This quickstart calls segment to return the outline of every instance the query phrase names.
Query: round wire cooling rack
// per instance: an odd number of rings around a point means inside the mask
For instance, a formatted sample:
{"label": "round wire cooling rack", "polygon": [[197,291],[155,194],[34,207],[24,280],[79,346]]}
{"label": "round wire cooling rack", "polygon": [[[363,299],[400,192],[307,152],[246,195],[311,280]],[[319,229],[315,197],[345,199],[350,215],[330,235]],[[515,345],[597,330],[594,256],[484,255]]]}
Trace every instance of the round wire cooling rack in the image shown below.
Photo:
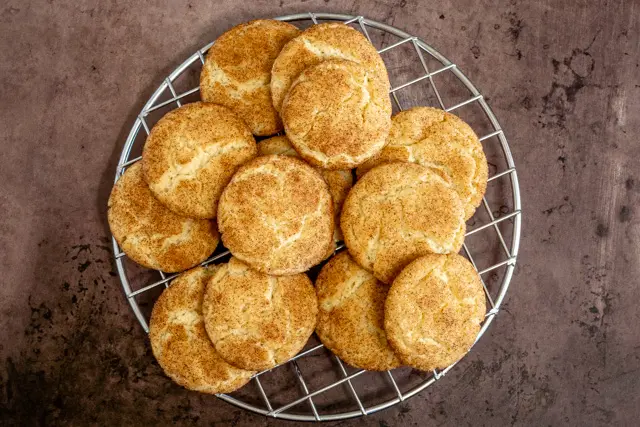
{"label": "round wire cooling rack", "polygon": [[[506,137],[496,117],[481,94],[457,66],[424,41],[394,27],[359,16],[323,13],[305,13],[274,18],[295,23],[302,27],[321,22],[332,21],[342,22],[359,30],[375,45],[387,65],[392,85],[390,92],[396,112],[416,105],[432,105],[462,116],[480,136],[490,167],[488,187],[482,205],[468,224],[463,251],[481,276],[489,309],[475,342],[483,335],[499,311],[513,274],[519,247],[521,224],[521,203],[516,170]],[[218,397],[238,407],[268,416],[301,421],[323,421],[344,419],[373,413],[408,399],[428,387],[452,369],[457,362],[443,370],[424,374],[405,368],[384,372],[353,370],[312,338],[305,349],[289,361],[254,376],[251,383],[232,395],[220,393]],[[212,42],[195,53],[170,73],[145,104],[133,125],[123,148],[115,177],[116,182],[126,167],[141,159],[134,153],[139,153],[152,125],[152,116],[164,113],[194,99],[199,89],[196,77]],[[140,284],[141,278],[127,262],[116,241],[112,238],[116,265],[123,289],[133,312],[144,330],[148,332],[147,316],[138,300],[166,287],[175,276],[158,272],[161,279],[149,284]],[[228,258],[229,252],[221,247],[203,265]],[[192,86],[183,90],[177,86],[186,82]]]}

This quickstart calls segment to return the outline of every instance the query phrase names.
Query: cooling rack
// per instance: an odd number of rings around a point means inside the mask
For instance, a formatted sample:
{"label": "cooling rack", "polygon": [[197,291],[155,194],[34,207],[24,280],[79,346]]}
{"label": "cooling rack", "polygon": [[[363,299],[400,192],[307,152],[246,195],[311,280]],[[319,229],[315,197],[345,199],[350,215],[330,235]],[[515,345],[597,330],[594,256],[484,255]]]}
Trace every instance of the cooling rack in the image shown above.
{"label": "cooling rack", "polygon": [[[387,66],[392,86],[390,92],[396,112],[416,105],[431,105],[459,115],[472,126],[479,136],[488,159],[490,174],[486,196],[476,214],[468,223],[463,253],[472,263],[481,276],[486,296],[488,311],[476,341],[480,339],[498,313],[512,278],[518,252],[521,226],[521,203],[516,169],[505,134],[487,101],[457,66],[421,39],[394,27],[359,16],[323,13],[306,13],[279,17],[274,19],[291,22],[302,28],[318,22],[339,21],[358,29],[376,46]],[[452,369],[455,363],[445,369],[424,373],[405,368],[384,372],[374,372],[352,369],[312,338],[305,349],[286,363],[255,375],[250,383],[235,393],[216,396],[241,408],[267,416],[300,421],[323,421],[344,419],[370,414],[406,400],[430,386]],[[155,120],[172,109],[198,99],[198,76],[206,53],[213,42],[193,54],[166,77],[144,106],[133,124],[121,154],[115,178],[116,182],[128,166],[139,160],[144,141]],[[148,332],[148,308],[161,289],[168,286],[175,276],[157,272],[154,280],[130,262],[112,238],[116,266],[124,292],[133,312],[143,329]],[[230,253],[221,247],[203,265],[226,260]]]}

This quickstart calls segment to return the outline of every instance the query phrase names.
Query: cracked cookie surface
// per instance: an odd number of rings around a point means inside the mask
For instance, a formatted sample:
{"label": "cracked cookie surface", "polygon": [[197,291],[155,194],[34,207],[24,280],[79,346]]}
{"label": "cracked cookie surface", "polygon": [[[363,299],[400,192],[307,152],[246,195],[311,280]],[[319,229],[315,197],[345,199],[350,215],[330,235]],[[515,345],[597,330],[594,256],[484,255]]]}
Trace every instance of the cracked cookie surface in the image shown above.
{"label": "cracked cookie surface", "polygon": [[132,260],[145,267],[168,272],[176,272],[185,270],[194,266],[205,260],[215,249],[219,241],[219,236],[214,223],[209,220],[188,218],[175,214],[156,200],[144,180],[141,162],[129,166],[114,186],[108,202],[108,220],[111,231],[121,248]]}
{"label": "cracked cookie surface", "polygon": [[430,107],[415,107],[398,113],[392,117],[392,124],[386,146],[374,157],[357,168],[358,177],[378,164],[395,161],[411,162],[434,168],[446,179],[450,181],[463,202],[465,210],[465,219],[471,218],[481,202],[487,186],[488,169],[487,162],[482,146],[477,136],[470,126],[458,117],[443,110]]}
{"label": "cracked cookie surface", "polygon": [[231,364],[240,368],[254,370],[265,370],[287,361],[302,349],[314,331],[318,309],[315,291],[309,278],[305,273],[285,276],[272,276],[258,272],[239,260],[232,257],[227,264],[217,265],[218,269],[208,282],[203,304],[203,308],[206,330],[218,353]]}
{"label": "cracked cookie surface", "polygon": [[153,353],[166,375],[182,386],[192,390],[208,393],[229,393],[241,387],[249,381],[254,372],[237,368],[226,362],[216,351],[206,332],[202,310],[204,294],[207,281],[220,269],[217,265],[209,267],[199,267],[186,272],[173,280],[169,288],[165,289],[154,305],[149,326],[149,336]]}
{"label": "cracked cookie surface", "polygon": [[400,270],[419,256],[429,253],[449,253],[459,251],[462,245],[466,228],[462,203],[450,184],[430,168],[416,164],[395,162],[381,165],[374,168],[357,181],[344,203],[341,218],[341,227],[347,248],[355,261],[384,283],[391,283]]}
{"label": "cracked cookie surface", "polygon": [[479,276],[469,261],[457,254],[442,255],[430,254],[415,260],[404,269],[393,282],[385,304],[385,329],[389,342],[404,364],[427,372],[437,368],[444,368],[462,358],[474,343],[485,316],[486,309],[485,296]]}
{"label": "cracked cookie surface", "polygon": [[328,249],[333,243],[334,224],[332,199],[325,181],[316,170],[299,159],[288,156],[272,155],[257,158],[240,168],[224,191],[220,200],[217,219],[223,242],[233,255],[263,273],[278,275],[293,274],[304,272],[324,259]]}
{"label": "cracked cookie surface", "polygon": [[277,112],[273,106],[270,86],[272,65],[284,45],[301,33],[298,28],[285,22],[273,20],[255,20],[232,28],[218,38],[207,54],[200,78],[200,91],[202,100],[226,106],[234,111],[247,123],[253,134],[262,136],[275,134],[282,129],[282,123]]}
{"label": "cracked cookie surface", "polygon": [[257,147],[254,138],[245,123],[229,109],[222,106],[200,102],[185,105],[168,113],[155,124],[148,137],[143,149],[142,161],[145,179],[155,197],[168,208],[181,215],[194,218],[215,218],[218,200],[224,188],[239,166],[257,155]]}
{"label": "cracked cookie surface", "polygon": [[[338,224],[342,206],[347,195],[353,184],[353,178],[351,170],[334,170],[318,169],[318,170],[328,185],[329,191],[333,199],[335,228],[334,231],[334,242],[342,241],[343,237]],[[258,154],[262,156],[275,154],[299,157],[299,154],[295,150],[286,136],[276,136],[261,141],[258,145]],[[328,256],[334,253],[335,245],[329,251]]]}
{"label": "cracked cookie surface", "polygon": [[355,167],[377,154],[384,146],[391,126],[391,105],[387,89],[374,75],[363,66],[351,61],[339,60],[328,60],[303,71],[292,85],[283,103],[282,116],[287,136],[301,157],[314,166],[326,169],[347,169]]}
{"label": "cracked cookie surface", "polygon": [[323,23],[311,26],[285,45],[273,64],[271,83],[271,92],[274,106],[280,113],[285,98],[295,80],[305,69],[318,64],[323,61],[333,59],[349,60],[363,65],[367,71],[371,72],[387,92],[389,88],[389,80],[384,62],[373,46],[362,33],[342,23]]}
{"label": "cracked cookie surface", "polygon": [[343,251],[335,256],[324,265],[315,283],[318,300],[319,311],[316,332],[322,343],[345,362],[356,368],[381,371],[400,367],[400,362],[388,343],[384,329],[384,306],[389,287],[379,281],[371,274],[355,263],[347,252]]}

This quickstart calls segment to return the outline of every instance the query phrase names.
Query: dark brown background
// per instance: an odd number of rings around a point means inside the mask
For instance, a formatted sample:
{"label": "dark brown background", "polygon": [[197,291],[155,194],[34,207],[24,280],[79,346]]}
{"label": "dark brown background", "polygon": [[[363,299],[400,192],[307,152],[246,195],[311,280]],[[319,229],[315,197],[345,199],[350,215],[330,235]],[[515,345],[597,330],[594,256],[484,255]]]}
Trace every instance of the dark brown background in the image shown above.
{"label": "dark brown background", "polygon": [[5,1],[0,8],[0,305],[0,421],[4,424],[144,425],[157,424],[275,425],[276,421],[252,415],[211,397],[185,391],[169,382],[153,361],[145,337],[129,310],[111,266],[104,212],[119,151],[135,114],[165,75],[187,56],[237,22],[310,10],[363,14],[420,36],[457,63],[484,93],[505,128],[518,167],[524,208],[523,237],[518,267],[505,306],[486,336],[452,373],[418,397],[386,411],[344,424],[363,425],[559,425],[631,425],[640,417],[640,206],[640,106],[639,31],[640,1],[462,1],[454,3],[380,0],[247,2],[239,1],[212,2],[52,1]]}

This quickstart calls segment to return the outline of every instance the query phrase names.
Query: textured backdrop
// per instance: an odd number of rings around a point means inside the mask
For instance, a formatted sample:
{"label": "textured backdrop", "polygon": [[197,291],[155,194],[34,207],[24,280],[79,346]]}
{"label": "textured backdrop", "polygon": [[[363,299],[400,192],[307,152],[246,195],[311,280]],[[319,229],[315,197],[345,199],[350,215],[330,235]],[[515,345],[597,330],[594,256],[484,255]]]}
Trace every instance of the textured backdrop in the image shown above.
{"label": "textured backdrop", "polygon": [[383,412],[344,424],[363,425],[541,425],[566,423],[576,425],[633,424],[640,416],[640,204],[640,44],[640,1],[460,1],[455,3],[390,0],[242,2],[25,1],[5,1],[0,8],[0,420],[4,424],[144,425],[159,424],[273,425],[277,422],[249,414],[212,397],[183,390],[164,377],[152,357],[143,332],[132,315],[113,271],[105,212],[117,158],[132,120],[163,77],[187,56],[237,22],[310,10],[362,14],[420,36],[455,62],[484,93],[505,128],[519,172],[524,213],[522,242],[518,266],[505,306],[484,338],[450,374],[414,399]]}

